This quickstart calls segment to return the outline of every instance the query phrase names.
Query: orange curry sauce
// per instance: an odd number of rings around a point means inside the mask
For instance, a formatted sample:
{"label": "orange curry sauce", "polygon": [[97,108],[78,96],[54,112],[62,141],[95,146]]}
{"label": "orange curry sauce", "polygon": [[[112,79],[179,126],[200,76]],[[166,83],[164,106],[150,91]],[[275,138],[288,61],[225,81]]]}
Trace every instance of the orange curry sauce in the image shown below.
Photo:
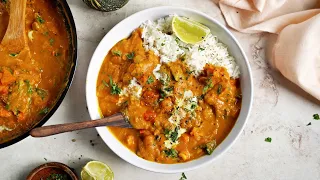
{"label": "orange curry sauce", "polygon": [[[66,29],[65,23],[54,1],[46,0],[28,0],[26,12],[26,33],[31,54],[31,58],[25,59],[23,55],[18,52],[7,52],[5,47],[0,47],[0,143],[8,141],[23,133],[39,122],[43,116],[47,113],[54,104],[61,90],[64,89],[66,81],[65,80],[68,73],[69,63],[67,57],[69,45],[69,38]],[[8,23],[9,15],[9,1],[0,1],[0,42],[5,33]]]}
{"label": "orange curry sauce", "polygon": [[[119,42],[113,47],[105,58],[104,62],[101,68],[97,82],[97,94],[101,111],[104,116],[109,116],[118,112],[124,112],[129,118],[130,122],[136,129],[127,129],[112,127],[110,129],[117,139],[139,156],[147,160],[163,163],[176,163],[189,161],[200,157],[206,154],[211,154],[215,147],[222,142],[231,130],[237,119],[241,106],[241,95],[239,79],[235,80],[230,78],[226,69],[222,67],[217,67],[210,65],[206,65],[203,73],[196,78],[183,62],[183,58],[171,63],[161,65],[160,72],[167,75],[167,82],[157,80],[153,74],[153,70],[160,61],[158,57],[151,51],[146,52],[142,45],[143,41],[141,38],[142,29],[137,29],[130,37]],[[175,127],[173,123],[167,120],[182,108],[176,105],[179,99],[183,99],[185,93],[191,90],[194,97],[197,97],[197,105],[191,106],[192,110],[184,110],[184,116],[180,121],[179,128]],[[137,82],[142,88],[141,97],[137,98],[132,95],[124,96],[120,93],[124,91],[128,86],[135,77]],[[165,141],[169,139],[178,143],[169,148],[165,147]],[[184,128],[187,131],[179,137],[176,136],[179,129]]]}

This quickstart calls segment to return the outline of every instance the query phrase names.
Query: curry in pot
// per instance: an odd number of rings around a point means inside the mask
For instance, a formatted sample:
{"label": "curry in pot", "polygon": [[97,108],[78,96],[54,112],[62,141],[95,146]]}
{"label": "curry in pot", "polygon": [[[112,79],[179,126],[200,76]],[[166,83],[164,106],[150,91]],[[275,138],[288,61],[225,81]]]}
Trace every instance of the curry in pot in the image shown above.
{"label": "curry in pot", "polygon": [[124,112],[128,117],[130,122],[135,129],[128,129],[113,127],[109,128],[116,138],[120,141],[133,152],[142,158],[160,163],[176,163],[189,161],[200,157],[207,154],[210,155],[216,146],[222,142],[231,130],[237,119],[241,106],[241,93],[239,79],[232,79],[225,68],[207,64],[201,74],[197,77],[192,74],[181,58],[173,62],[161,65],[158,71],[162,76],[158,81],[153,72],[160,60],[151,50],[146,51],[143,46],[142,33],[143,29],[139,28],[128,38],[120,41],[113,47],[107,55],[100,70],[97,82],[97,95],[101,111],[104,116],[109,116],[118,112]]}
{"label": "curry in pot", "polygon": [[[8,141],[20,135],[30,129],[44,117],[55,103],[60,93],[66,87],[66,79],[69,72],[70,64],[68,60],[69,39],[64,20],[58,9],[55,1],[45,0],[27,0],[26,19],[25,23],[26,27],[25,31],[28,38],[28,44],[31,54],[31,59],[24,59],[24,55],[19,52],[7,52],[5,47],[0,47],[0,144]],[[9,16],[9,5],[10,1],[0,1],[0,40],[2,40],[8,24]]]}

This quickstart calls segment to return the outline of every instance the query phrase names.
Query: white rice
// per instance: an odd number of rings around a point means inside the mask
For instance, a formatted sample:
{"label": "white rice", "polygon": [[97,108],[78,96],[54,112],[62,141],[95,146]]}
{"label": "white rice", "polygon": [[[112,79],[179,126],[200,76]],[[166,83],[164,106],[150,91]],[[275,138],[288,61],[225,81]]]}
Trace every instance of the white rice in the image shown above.
{"label": "white rice", "polygon": [[171,25],[173,16],[167,16],[167,17],[158,19],[157,21],[148,21],[142,24],[143,31],[142,36],[143,40],[143,44],[146,51],[151,50],[160,57],[160,63],[167,63],[176,61],[178,58],[184,56],[185,62],[188,66],[191,71],[193,71],[196,76],[200,74],[206,64],[211,64],[213,65],[225,67],[232,78],[238,78],[240,74],[239,68],[235,61],[234,57],[229,54],[227,46],[220,42],[219,42],[218,38],[210,33],[203,41],[197,44],[193,45],[184,43],[178,39],[176,35],[173,34]]}

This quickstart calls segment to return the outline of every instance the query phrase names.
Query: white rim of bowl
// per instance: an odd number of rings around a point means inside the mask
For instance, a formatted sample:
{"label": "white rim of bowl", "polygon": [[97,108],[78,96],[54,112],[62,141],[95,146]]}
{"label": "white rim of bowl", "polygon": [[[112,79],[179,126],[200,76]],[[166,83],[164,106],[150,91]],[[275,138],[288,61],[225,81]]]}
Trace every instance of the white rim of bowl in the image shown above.
{"label": "white rim of bowl", "polygon": [[[92,57],[88,68],[86,81],[88,83],[88,78],[91,67],[93,63],[93,59],[98,49],[102,42],[108,34],[116,29],[123,21],[127,21],[134,18],[140,14],[147,13],[152,13],[152,11],[165,10],[169,9],[173,11],[185,11],[193,13],[202,16],[217,25],[225,31],[232,39],[239,49],[243,57],[246,68],[248,72],[250,82],[249,83],[251,88],[249,90],[250,95],[249,99],[248,110],[244,118],[245,118],[243,123],[239,129],[235,133],[235,137],[227,144],[225,146],[224,150],[218,153],[213,157],[202,163],[198,165],[195,165],[191,167],[181,168],[177,170],[164,169],[160,170],[151,167],[141,166],[134,161],[130,160],[121,154],[116,151],[113,147],[108,145],[107,141],[101,136],[100,136],[109,148],[122,159],[137,167],[153,172],[160,173],[179,173],[194,170],[205,166],[211,163],[217,159],[223,154],[230,149],[231,146],[237,141],[241,134],[248,120],[248,118],[251,112],[252,107],[253,95],[253,85],[251,68],[250,68],[248,60],[243,50],[238,41],[234,36],[226,27],[216,20],[202,12],[187,8],[168,6],[160,6],[146,9],[135,13],[129,16],[121,21],[117,24],[102,38],[95,51]],[[89,92],[88,90],[89,88],[86,82],[86,99],[86,100],[90,117],[92,117],[90,112],[90,105],[88,102]],[[170,167],[171,166],[188,163],[189,161],[184,163],[170,164],[163,164]],[[221,145],[234,130],[234,126],[227,136],[220,144]],[[100,135],[102,133],[98,126],[96,129]],[[142,160],[147,161],[153,163],[160,164],[162,163],[152,162],[141,158]],[[104,56],[100,58],[105,58]],[[99,68],[98,72],[101,70]],[[191,161],[198,160],[196,159]]]}

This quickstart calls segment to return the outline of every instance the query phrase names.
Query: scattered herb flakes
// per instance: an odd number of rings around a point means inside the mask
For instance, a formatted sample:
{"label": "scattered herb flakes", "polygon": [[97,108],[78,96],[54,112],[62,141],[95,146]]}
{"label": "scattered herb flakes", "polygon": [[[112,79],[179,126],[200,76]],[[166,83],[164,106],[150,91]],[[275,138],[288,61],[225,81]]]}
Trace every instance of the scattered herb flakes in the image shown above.
{"label": "scattered herb flakes", "polygon": [[47,158],[44,158],[45,161],[47,161]]}
{"label": "scattered herb flakes", "polygon": [[41,24],[42,24],[46,21],[38,14],[36,16],[36,21],[40,23]]}
{"label": "scattered herb flakes", "polygon": [[103,86],[109,87],[108,83],[104,80],[102,80],[102,83],[105,85]]}
{"label": "scattered herb flakes", "polygon": [[305,126],[310,126],[311,124],[311,122],[310,122]]}
{"label": "scattered herb flakes", "polygon": [[314,114],[313,116],[314,120],[319,120],[320,118],[319,114]]}
{"label": "scattered herb flakes", "polygon": [[177,37],[176,36],[175,40],[177,44],[179,43],[180,39]]}
{"label": "scattered herb flakes", "polygon": [[161,46],[164,46],[165,44],[166,43],[161,43]]}
{"label": "scattered herb flakes", "polygon": [[[135,53],[133,52],[130,53],[126,55],[126,56],[128,60],[132,60],[134,57]],[[121,57],[121,54],[120,55]]]}
{"label": "scattered herb flakes", "polygon": [[47,92],[44,90],[40,88],[36,88],[36,93],[40,96],[42,100],[47,96]]}
{"label": "scattered herb flakes", "polygon": [[29,80],[24,80],[25,84],[26,82],[27,88],[27,92],[28,94],[32,94],[33,91]]}
{"label": "scattered herb flakes", "polygon": [[68,175],[64,174],[58,174],[55,173],[51,174],[48,178],[47,176],[46,180],[68,180],[68,178],[69,180]]}
{"label": "scattered herb flakes", "polygon": [[154,80],[152,76],[149,76],[147,80],[147,84],[150,84],[154,82]]}
{"label": "scattered herb flakes", "polygon": [[54,42],[54,40],[55,39],[51,38],[49,40],[50,45],[53,46]]}
{"label": "scattered herb flakes", "polygon": [[6,110],[9,110],[10,109],[10,105],[8,104],[6,104],[5,107]]}
{"label": "scattered herb flakes", "polygon": [[167,157],[175,158],[178,157],[178,152],[174,149],[167,149],[163,151],[165,152],[163,153],[165,153]]}
{"label": "scattered herb flakes", "polygon": [[57,57],[61,56],[62,54],[58,52],[54,52],[54,56]]}
{"label": "scattered herb flakes", "polygon": [[184,172],[183,172],[179,180],[186,180],[187,178]]}
{"label": "scattered herb flakes", "polygon": [[219,96],[221,94],[222,90],[222,85],[220,84],[218,84],[217,93]]}
{"label": "scattered herb flakes", "polygon": [[213,79],[209,79],[207,83],[203,89],[203,93],[206,93],[209,89],[213,87],[212,80]]}
{"label": "scattered herb flakes", "polygon": [[177,126],[174,131],[170,133],[170,139],[173,141],[171,142],[176,142],[178,138],[178,133],[179,129]]}
{"label": "scattered herb flakes", "polygon": [[12,57],[17,57],[18,55],[18,53],[10,53],[9,56]]}
{"label": "scattered herb flakes", "polygon": [[70,141],[75,142],[76,142],[76,139],[73,139]]}
{"label": "scattered herb flakes", "polygon": [[116,83],[114,83],[111,76],[109,74],[110,81],[109,79],[109,83],[111,87],[111,94],[113,95],[122,93],[121,92],[121,90]]}
{"label": "scattered herb flakes", "polygon": [[112,51],[112,54],[120,57],[122,54],[122,52],[120,51]]}
{"label": "scattered herb flakes", "polygon": [[205,49],[206,48],[201,48],[199,45],[198,51],[204,51]]}
{"label": "scattered herb flakes", "polygon": [[188,70],[185,72],[189,75],[190,75],[195,72],[194,70],[190,71],[192,70]]}
{"label": "scattered herb flakes", "polygon": [[49,34],[48,30],[47,32],[46,30],[43,34],[46,36],[50,35]]}
{"label": "scattered herb flakes", "polygon": [[170,130],[166,128],[164,131],[165,136],[169,136],[170,132]]}
{"label": "scattered herb flakes", "polygon": [[267,142],[271,143],[272,139],[271,137],[267,137],[266,139],[265,137],[265,142]]}
{"label": "scattered herb flakes", "polygon": [[164,88],[165,91],[169,92],[173,91],[174,87],[172,86]]}
{"label": "scattered herb flakes", "polygon": [[40,110],[39,114],[44,115],[48,113],[49,112],[49,108],[47,107],[43,108],[42,110]]}

